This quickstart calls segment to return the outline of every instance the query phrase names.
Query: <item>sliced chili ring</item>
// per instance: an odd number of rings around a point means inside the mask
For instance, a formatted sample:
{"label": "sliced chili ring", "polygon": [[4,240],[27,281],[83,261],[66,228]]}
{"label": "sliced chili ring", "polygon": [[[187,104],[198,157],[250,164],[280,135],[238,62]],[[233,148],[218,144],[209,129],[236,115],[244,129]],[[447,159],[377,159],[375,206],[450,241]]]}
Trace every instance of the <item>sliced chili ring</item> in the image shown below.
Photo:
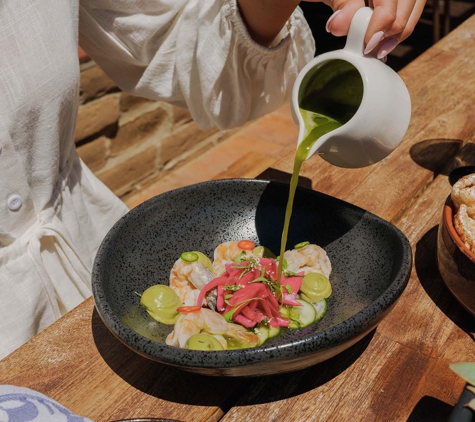
{"label": "sliced chili ring", "polygon": [[183,252],[180,257],[183,261],[188,262],[193,262],[198,261],[199,257],[195,252]]}
{"label": "sliced chili ring", "polygon": [[187,313],[196,312],[200,311],[201,307],[199,306],[182,306],[177,308],[177,312],[183,313]]}
{"label": "sliced chili ring", "polygon": [[255,245],[255,244],[253,241],[249,240],[240,240],[242,241],[238,242],[238,247],[241,249],[246,250],[250,250],[254,249]]}
{"label": "sliced chili ring", "polygon": [[304,247],[310,244],[310,242],[308,241],[304,241],[299,243],[294,246],[294,249],[299,249]]}

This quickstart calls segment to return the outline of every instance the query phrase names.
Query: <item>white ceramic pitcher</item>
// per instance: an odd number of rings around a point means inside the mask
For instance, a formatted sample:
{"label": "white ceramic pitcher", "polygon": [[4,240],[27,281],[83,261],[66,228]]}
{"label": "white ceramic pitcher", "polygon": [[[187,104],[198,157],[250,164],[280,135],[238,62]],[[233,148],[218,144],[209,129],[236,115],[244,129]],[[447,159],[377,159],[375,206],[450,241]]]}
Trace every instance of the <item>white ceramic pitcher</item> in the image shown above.
{"label": "white ceramic pitcher", "polygon": [[[305,66],[299,74],[293,88],[291,103],[292,114],[299,128],[298,146],[307,135],[307,127],[300,111],[300,107],[305,99],[309,104],[312,92],[317,93],[320,103],[331,106],[336,111],[345,109],[347,99],[353,109],[349,119],[341,126],[320,137],[310,149],[307,159],[317,152],[323,159],[339,167],[358,168],[373,164],[384,158],[396,148],[405,134],[409,124],[411,113],[411,103],[409,93],[403,81],[396,72],[373,56],[364,55],[364,36],[373,12],[371,8],[365,7],[358,10],[351,23],[345,48],[317,56]],[[333,95],[332,104],[325,99],[326,94]],[[352,70],[352,78],[347,77]],[[317,90],[311,91],[317,85]]]}

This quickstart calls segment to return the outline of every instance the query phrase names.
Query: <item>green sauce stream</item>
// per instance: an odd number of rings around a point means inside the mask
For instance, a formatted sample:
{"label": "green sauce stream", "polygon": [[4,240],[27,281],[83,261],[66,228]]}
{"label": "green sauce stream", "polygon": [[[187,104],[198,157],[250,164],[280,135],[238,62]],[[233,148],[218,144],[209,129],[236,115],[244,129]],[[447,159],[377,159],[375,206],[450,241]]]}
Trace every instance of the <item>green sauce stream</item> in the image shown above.
{"label": "green sauce stream", "polygon": [[[290,183],[288,200],[287,202],[282,235],[281,240],[280,257],[278,269],[278,283],[280,283],[283,267],[283,259],[288,236],[288,232],[295,194],[298,183],[299,174],[302,164],[305,160],[311,148],[319,138],[329,132],[343,126],[341,123],[329,117],[317,113],[313,113],[306,110],[299,109],[306,122],[306,136],[300,144],[296,152],[291,180]],[[312,128],[311,122],[314,123]]]}
{"label": "green sauce stream", "polygon": [[283,267],[283,259],[287,241],[290,222],[295,194],[298,183],[298,178],[302,164],[306,159],[311,148],[320,137],[340,127],[351,119],[358,109],[363,97],[363,83],[360,73],[353,65],[343,60],[331,60],[321,65],[306,81],[302,82],[302,92],[299,100],[300,112],[304,120],[306,133],[296,152],[285,215],[281,243],[277,283],[280,283]]}

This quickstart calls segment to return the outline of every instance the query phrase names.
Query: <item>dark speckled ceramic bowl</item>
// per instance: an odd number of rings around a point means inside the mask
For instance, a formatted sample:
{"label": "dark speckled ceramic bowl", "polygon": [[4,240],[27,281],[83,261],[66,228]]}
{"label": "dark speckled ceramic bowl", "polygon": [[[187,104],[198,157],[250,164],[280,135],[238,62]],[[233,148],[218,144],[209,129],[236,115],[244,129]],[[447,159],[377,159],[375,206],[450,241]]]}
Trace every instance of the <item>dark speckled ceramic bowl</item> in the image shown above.
{"label": "dark speckled ceramic bowl", "polygon": [[296,243],[306,240],[324,247],[334,267],[331,276],[333,291],[325,317],[320,322],[298,331],[288,330],[259,347],[247,349],[223,351],[195,351],[167,346],[164,340],[173,327],[160,324],[151,319],[140,305],[136,294],[157,283],[168,284],[170,269],[183,251],[199,250],[211,257],[216,246],[224,241],[250,239],[278,253],[289,185],[257,180],[234,179],[206,182],[171,191],[153,198],[132,210],[114,225],[100,246],[93,268],[93,296],[98,313],[108,327],[123,343],[142,356],[187,370],[209,375],[252,376],[285,372],[301,369],[328,359],[348,348],[372,330],[391,309],[407,285],[412,263],[410,246],[405,236],[394,226],[372,214],[352,205],[315,191],[299,188],[296,195],[288,240],[289,249]]}

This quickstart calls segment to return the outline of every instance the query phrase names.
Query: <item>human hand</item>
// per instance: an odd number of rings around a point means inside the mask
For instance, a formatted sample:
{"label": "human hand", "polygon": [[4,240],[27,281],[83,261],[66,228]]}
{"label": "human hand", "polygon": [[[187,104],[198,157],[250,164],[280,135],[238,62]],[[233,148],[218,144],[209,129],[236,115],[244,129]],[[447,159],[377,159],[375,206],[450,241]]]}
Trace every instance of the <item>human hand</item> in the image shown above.
{"label": "human hand", "polygon": [[[365,38],[365,48],[364,53],[368,54],[373,51],[378,59],[384,59],[399,43],[407,38],[413,31],[422,14],[426,0],[370,0],[370,5],[373,9],[373,14],[369,23]],[[311,2],[321,1],[331,7],[335,11],[327,22],[326,30],[336,36],[344,36],[348,34],[351,21],[357,10],[365,6],[364,0],[304,0]]]}

